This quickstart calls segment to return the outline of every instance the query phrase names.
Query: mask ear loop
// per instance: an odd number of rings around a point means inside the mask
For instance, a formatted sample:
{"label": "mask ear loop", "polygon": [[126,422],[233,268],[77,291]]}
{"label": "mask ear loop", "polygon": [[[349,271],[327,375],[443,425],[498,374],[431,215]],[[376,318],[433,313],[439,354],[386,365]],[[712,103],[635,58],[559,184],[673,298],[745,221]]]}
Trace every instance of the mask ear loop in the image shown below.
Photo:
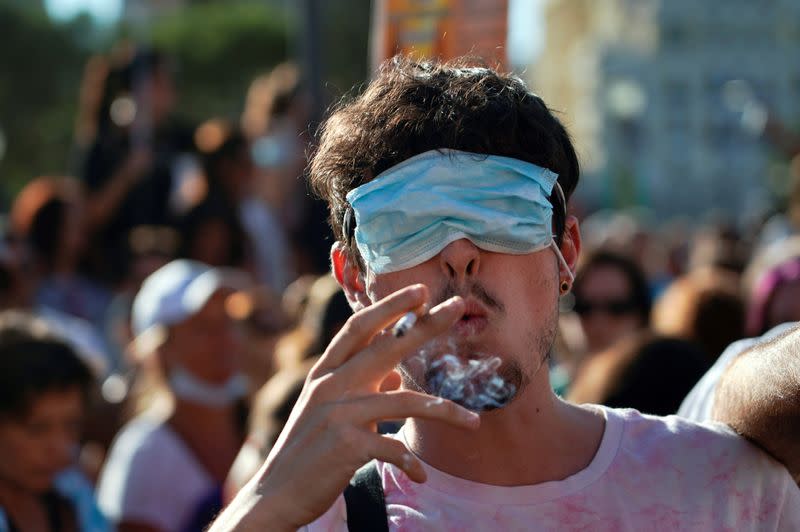
{"label": "mask ear loop", "polygon": [[[550,245],[557,256],[561,265],[562,265],[568,274],[571,286],[575,279],[574,274],[569,266],[555,241],[556,235],[551,235],[551,241]],[[565,218],[567,212],[565,196],[559,183],[556,180],[555,185],[555,189],[561,205]],[[565,291],[563,287],[564,282],[562,285],[562,292],[568,291],[568,287]]]}
{"label": "mask ear loop", "polygon": [[354,222],[353,217],[354,215],[352,207],[348,205],[344,214],[343,218],[342,229],[344,238],[347,246],[352,246],[352,242],[354,237]]}

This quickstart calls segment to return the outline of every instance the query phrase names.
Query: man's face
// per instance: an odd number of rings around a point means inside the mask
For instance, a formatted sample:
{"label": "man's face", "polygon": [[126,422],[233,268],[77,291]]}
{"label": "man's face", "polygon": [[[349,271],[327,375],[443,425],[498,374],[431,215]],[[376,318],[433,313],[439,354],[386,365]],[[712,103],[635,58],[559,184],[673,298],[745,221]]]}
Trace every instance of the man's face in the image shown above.
{"label": "man's face", "polygon": [[[484,361],[497,357],[499,368],[491,371],[512,386],[509,396],[494,406],[502,406],[515,396],[520,396],[542,365],[555,337],[558,315],[559,277],[556,257],[551,249],[523,255],[514,255],[490,252],[477,248],[470,240],[462,239],[448,245],[435,257],[421,264],[402,271],[377,275],[366,272],[366,292],[372,302],[376,301],[408,285],[422,283],[429,288],[432,306],[458,294],[466,301],[466,312],[445,337],[426,345],[417,356],[410,357],[400,367],[405,386],[436,393],[440,376],[434,370],[448,360],[457,363],[456,359],[441,359],[446,354],[454,355],[468,369],[471,360]],[[477,373],[477,379],[492,378],[482,370]]]}

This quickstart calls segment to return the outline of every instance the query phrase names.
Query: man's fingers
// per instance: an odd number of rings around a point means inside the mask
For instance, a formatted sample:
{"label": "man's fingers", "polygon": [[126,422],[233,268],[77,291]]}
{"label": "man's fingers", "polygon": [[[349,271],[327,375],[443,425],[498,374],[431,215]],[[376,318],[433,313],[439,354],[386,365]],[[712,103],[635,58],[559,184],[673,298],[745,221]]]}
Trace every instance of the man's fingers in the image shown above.
{"label": "man's fingers", "polygon": [[378,382],[401,361],[416,350],[425,342],[445,332],[463,315],[464,303],[460,297],[454,297],[433,308],[430,312],[422,316],[413,327],[401,337],[396,337],[388,335],[378,338],[367,347],[350,359],[340,368],[339,372],[345,374],[350,382]]}
{"label": "man's fingers", "polygon": [[410,417],[438,420],[463,428],[470,429],[476,429],[481,421],[479,415],[451,401],[418,392],[405,390],[400,390],[362,397],[348,401],[349,405],[357,408],[354,414],[354,422],[361,425],[389,419],[402,419]]}
{"label": "man's fingers", "polygon": [[390,325],[406,312],[422,308],[426,303],[428,296],[428,289],[423,285],[419,284],[407,287],[352,315],[334,338],[317,365],[316,370],[330,370],[339,367],[355,353],[366,346],[376,334]]}
{"label": "man's fingers", "polygon": [[368,433],[368,446],[370,456],[380,461],[393,464],[405,472],[406,475],[413,481],[419,483],[425,482],[427,476],[419,459],[400,441],[376,434],[372,433]]}

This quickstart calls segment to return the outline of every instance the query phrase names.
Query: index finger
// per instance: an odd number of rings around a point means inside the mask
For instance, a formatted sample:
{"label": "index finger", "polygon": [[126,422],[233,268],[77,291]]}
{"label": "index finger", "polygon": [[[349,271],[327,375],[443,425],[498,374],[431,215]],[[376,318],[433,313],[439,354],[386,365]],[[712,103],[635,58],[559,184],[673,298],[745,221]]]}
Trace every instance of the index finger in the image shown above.
{"label": "index finger", "polygon": [[340,367],[356,353],[370,343],[374,336],[394,322],[401,316],[409,311],[422,308],[428,300],[428,288],[420,283],[404,288],[357,312],[350,317],[331,342],[315,367],[315,371],[326,371]]}
{"label": "index finger", "polygon": [[363,383],[380,380],[399,363],[427,341],[445,332],[462,316],[464,308],[464,300],[460,297],[456,296],[433,308],[426,314],[402,337],[396,337],[389,335],[380,338],[351,358],[339,369],[340,373],[346,374],[349,381]]}

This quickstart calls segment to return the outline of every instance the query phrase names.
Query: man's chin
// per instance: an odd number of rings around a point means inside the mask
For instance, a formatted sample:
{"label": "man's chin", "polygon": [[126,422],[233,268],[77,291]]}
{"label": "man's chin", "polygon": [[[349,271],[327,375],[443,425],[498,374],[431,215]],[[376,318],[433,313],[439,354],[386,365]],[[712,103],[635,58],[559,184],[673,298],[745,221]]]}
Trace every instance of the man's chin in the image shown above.
{"label": "man's chin", "polygon": [[485,412],[505,407],[512,402],[521,387],[521,372],[514,366],[504,366],[498,356],[481,356],[459,357],[452,355],[444,355],[429,363],[423,377],[423,388],[427,393],[450,400],[472,411]]}

